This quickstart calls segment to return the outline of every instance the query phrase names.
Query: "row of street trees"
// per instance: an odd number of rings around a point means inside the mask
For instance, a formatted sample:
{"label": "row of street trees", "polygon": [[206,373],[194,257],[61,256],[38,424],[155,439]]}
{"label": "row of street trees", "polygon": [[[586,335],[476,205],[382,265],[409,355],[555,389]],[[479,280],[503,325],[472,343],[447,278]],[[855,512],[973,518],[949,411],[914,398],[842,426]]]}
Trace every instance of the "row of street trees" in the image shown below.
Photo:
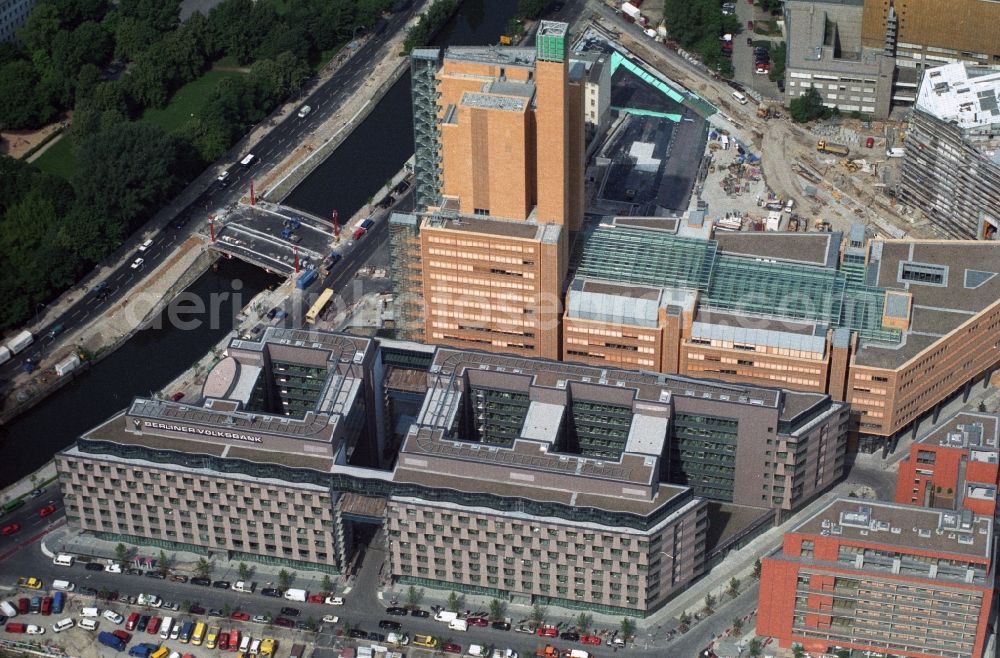
{"label": "row of street trees", "polygon": [[[37,308],[80,279],[208,164],[219,158],[250,128],[296,92],[317,63],[363,28],[372,27],[393,0],[297,0],[279,13],[276,1],[224,0],[206,16],[196,13],[181,24],[176,0],[39,0],[18,36],[20,45],[0,44],[0,129],[32,129],[45,125],[66,110],[74,110],[68,137],[80,166],[70,181],[62,181],[0,155],[0,176],[4,181],[4,193],[0,199],[0,251],[6,259],[5,275],[0,282],[0,330],[23,324]],[[223,57],[243,68],[247,75],[223,80],[204,100],[201,110],[174,134],[140,120],[146,109],[164,107],[179,87],[197,78]]]}

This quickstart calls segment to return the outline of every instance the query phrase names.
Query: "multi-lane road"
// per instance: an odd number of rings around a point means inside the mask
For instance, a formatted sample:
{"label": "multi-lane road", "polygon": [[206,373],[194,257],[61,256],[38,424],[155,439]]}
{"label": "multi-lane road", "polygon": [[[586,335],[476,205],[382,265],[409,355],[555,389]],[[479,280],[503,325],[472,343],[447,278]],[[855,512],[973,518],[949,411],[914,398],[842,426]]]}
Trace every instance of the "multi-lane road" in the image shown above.
{"label": "multi-lane road", "polygon": [[[231,162],[212,165],[216,172],[229,171],[226,188],[214,183],[178,213],[169,223],[150,234],[133,236],[124,248],[108,259],[122,262],[105,275],[88,277],[83,286],[63,294],[79,297],[68,309],[45,325],[35,328],[35,342],[0,367],[0,380],[12,378],[29,359],[36,364],[67,333],[96,318],[104,311],[124,297],[143,275],[169,257],[174,247],[196,229],[190,221],[206,218],[211,211],[236,202],[246,192],[251,178],[259,175],[260,170],[275,166],[330,117],[346,100],[360,91],[367,81],[366,73],[386,40],[403,27],[412,8],[392,16],[380,33],[372,36],[353,54],[349,62],[313,89],[303,92],[296,101],[300,105],[309,105],[313,110],[303,119],[294,111],[283,119],[267,119],[275,124],[259,142],[229,154]],[[108,287],[102,296],[90,292],[99,281],[108,281]],[[239,163],[249,152],[258,158],[251,167],[244,167]],[[137,247],[145,239],[153,239],[153,244],[143,253],[137,253]],[[56,325],[63,327],[60,335],[51,340],[45,336]],[[144,259],[141,267],[132,268],[133,260],[140,256]],[[125,250],[132,254],[122,259]],[[36,311],[44,310],[40,304]]]}

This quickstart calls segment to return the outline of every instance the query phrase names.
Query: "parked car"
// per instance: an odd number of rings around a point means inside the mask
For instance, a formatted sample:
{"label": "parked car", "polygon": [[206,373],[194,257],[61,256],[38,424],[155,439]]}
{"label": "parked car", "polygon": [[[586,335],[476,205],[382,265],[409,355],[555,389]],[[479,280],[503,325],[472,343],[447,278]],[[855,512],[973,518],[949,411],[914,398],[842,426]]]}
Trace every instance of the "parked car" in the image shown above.
{"label": "parked car", "polygon": [[276,598],[281,598],[282,594],[280,590],[275,588],[265,588],[261,590],[261,595]]}
{"label": "parked car", "polygon": [[431,615],[428,611],[420,609],[414,609],[410,611],[410,615],[414,617],[423,618],[427,618]]}
{"label": "parked car", "polygon": [[307,596],[307,602],[312,603],[317,603],[321,604],[324,603],[326,595],[322,593],[315,594]]}
{"label": "parked car", "polygon": [[339,622],[339,617],[335,615],[324,615],[321,622],[326,623],[335,624]]}
{"label": "parked car", "polygon": [[85,564],[85,570],[96,571],[104,571],[104,567],[101,563],[95,562],[89,562]]}
{"label": "parked car", "polygon": [[749,31],[753,31],[754,27],[754,24],[752,20],[751,21],[747,21],[747,30]]}
{"label": "parked car", "polygon": [[291,617],[297,617],[299,614],[299,609],[285,606],[287,607],[281,607],[280,614]]}
{"label": "parked car", "polygon": [[489,627],[489,622],[487,618],[481,617],[470,617],[466,620],[469,626],[484,627]]}
{"label": "parked car", "polygon": [[291,628],[294,627],[294,622],[290,619],[283,617],[278,617],[273,620],[274,625],[287,628]]}
{"label": "parked car", "polygon": [[511,628],[511,624],[507,622],[503,621],[496,621],[491,623],[491,627],[494,629],[504,631],[509,631]]}
{"label": "parked car", "polygon": [[388,630],[392,631],[396,631],[401,629],[401,623],[389,620],[381,620],[378,625],[380,629]]}
{"label": "parked car", "polygon": [[206,610],[205,608],[196,603],[195,603],[190,606],[189,610],[190,614],[195,615],[200,615],[205,614]]}
{"label": "parked car", "polygon": [[117,637],[127,644],[131,641],[132,635],[124,630],[118,629],[119,630],[112,631],[112,635]]}
{"label": "parked car", "polygon": [[441,645],[441,650],[446,653],[457,654],[461,654],[462,648],[460,645],[452,643],[445,643]]}
{"label": "parked car", "polygon": [[271,623],[271,617],[268,615],[256,615],[251,618],[252,623],[267,624]]}
{"label": "parked car", "polygon": [[193,584],[206,587],[211,586],[212,582],[210,578],[204,577],[195,577],[190,579],[189,583]]}
{"label": "parked car", "polygon": [[127,575],[142,576],[145,572],[141,569],[135,568],[128,568],[123,571]]}
{"label": "parked car", "polygon": [[56,511],[56,507],[53,503],[42,508],[39,512],[39,516],[43,518],[48,516],[52,514]]}
{"label": "parked car", "polygon": [[170,580],[174,582],[183,583],[187,583],[189,579],[187,576],[176,574],[170,576]]}
{"label": "parked car", "polygon": [[249,621],[251,617],[248,612],[238,611],[234,611],[230,616],[231,620],[242,621]]}
{"label": "parked car", "polygon": [[219,589],[227,589],[227,590],[231,588],[231,582],[227,581],[220,580],[212,582],[212,587]]}
{"label": "parked car", "polygon": [[587,645],[591,645],[600,646],[602,642],[600,637],[595,635],[585,635],[580,638],[580,642]]}
{"label": "parked car", "polygon": [[383,634],[375,632],[368,632],[368,639],[374,642],[385,642],[386,636]]}
{"label": "parked car", "polygon": [[12,523],[3,527],[2,534],[6,536],[13,535],[21,529],[21,525],[18,523]]}
{"label": "parked car", "polygon": [[166,577],[166,575],[159,571],[147,571],[145,574],[146,577],[156,579],[164,580]]}
{"label": "parked car", "polygon": [[131,631],[135,629],[140,617],[138,613],[134,612],[129,615],[126,624],[126,630]]}
{"label": "parked car", "polygon": [[150,615],[141,615],[135,627],[136,631],[141,632],[145,631],[149,623],[150,619]]}
{"label": "parked car", "polygon": [[144,263],[144,259],[140,257],[135,259],[131,265],[131,269],[136,270],[142,267]]}
{"label": "parked car", "polygon": [[580,634],[576,632],[572,631],[566,631],[559,634],[559,636],[562,640],[575,642],[580,640]]}
{"label": "parked car", "polygon": [[211,617],[225,617],[226,615],[222,609],[214,608],[208,609],[207,615]]}
{"label": "parked car", "polygon": [[386,614],[397,616],[406,616],[409,614],[405,608],[397,607],[390,607],[386,609]]}
{"label": "parked car", "polygon": [[325,603],[328,605],[338,605],[336,606],[344,605],[344,599],[341,597],[335,597],[331,596],[326,599]]}
{"label": "parked car", "polygon": [[348,634],[350,638],[357,639],[368,639],[368,632],[361,629],[351,629]]}
{"label": "parked car", "polygon": [[313,624],[306,620],[300,620],[295,622],[295,628],[298,630],[302,630],[309,631],[313,630]]}
{"label": "parked car", "polygon": [[558,628],[550,626],[545,626],[537,629],[536,633],[538,636],[545,637],[554,638],[558,636]]}

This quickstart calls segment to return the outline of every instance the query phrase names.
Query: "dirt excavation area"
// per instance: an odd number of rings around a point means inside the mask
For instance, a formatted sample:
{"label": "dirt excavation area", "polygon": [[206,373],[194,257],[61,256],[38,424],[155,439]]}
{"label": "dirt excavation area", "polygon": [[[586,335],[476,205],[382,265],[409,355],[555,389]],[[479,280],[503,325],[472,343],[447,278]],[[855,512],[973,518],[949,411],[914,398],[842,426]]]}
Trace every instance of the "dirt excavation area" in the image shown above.
{"label": "dirt excavation area", "polygon": [[26,153],[43,141],[54,132],[68,125],[69,118],[67,117],[35,131],[23,130],[0,131],[0,153],[19,160]]}

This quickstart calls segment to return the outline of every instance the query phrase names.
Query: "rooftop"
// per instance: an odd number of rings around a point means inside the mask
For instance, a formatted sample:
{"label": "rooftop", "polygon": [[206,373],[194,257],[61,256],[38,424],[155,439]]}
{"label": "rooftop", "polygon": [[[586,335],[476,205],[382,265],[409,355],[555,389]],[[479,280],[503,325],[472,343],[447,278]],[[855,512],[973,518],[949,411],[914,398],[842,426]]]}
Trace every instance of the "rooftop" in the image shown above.
{"label": "rooftop", "polygon": [[[960,412],[938,425],[919,442],[924,444],[971,450],[977,453],[980,458],[973,461],[991,460],[995,463],[1000,446],[997,439],[1000,434],[1000,416],[991,414]],[[992,460],[988,457],[992,453]]]}
{"label": "rooftop", "polygon": [[515,66],[534,67],[537,51],[533,48],[502,46],[450,46],[445,50],[444,59],[508,66]]}
{"label": "rooftop", "polygon": [[523,97],[517,97],[501,95],[497,93],[487,93],[465,92],[462,97],[460,103],[463,106],[484,109],[488,109],[512,112],[524,112],[528,105],[528,99]]}
{"label": "rooftop", "polygon": [[715,236],[719,252],[756,258],[779,260],[783,262],[809,264],[833,269],[837,268],[840,244],[843,236],[838,232],[785,233],[779,232],[725,232],[719,231]]}
{"label": "rooftop", "polygon": [[835,537],[845,544],[887,545],[899,548],[904,552],[908,549],[975,558],[990,559],[992,538],[992,520],[984,516],[974,516],[970,510],[954,511],[926,508],[898,503],[868,501],[846,498],[838,498],[798,524],[791,532]]}
{"label": "rooftop", "polygon": [[518,239],[535,240],[546,243],[557,242],[560,227],[556,225],[541,225],[531,221],[519,221],[494,218],[472,217],[464,215],[449,216],[444,214],[436,214],[427,217],[424,225],[429,227],[499,236]]}
{"label": "rooftop", "polygon": [[918,90],[916,107],[940,120],[953,123],[961,129],[977,128],[1000,124],[1000,69],[969,66],[961,61],[926,70]]}

